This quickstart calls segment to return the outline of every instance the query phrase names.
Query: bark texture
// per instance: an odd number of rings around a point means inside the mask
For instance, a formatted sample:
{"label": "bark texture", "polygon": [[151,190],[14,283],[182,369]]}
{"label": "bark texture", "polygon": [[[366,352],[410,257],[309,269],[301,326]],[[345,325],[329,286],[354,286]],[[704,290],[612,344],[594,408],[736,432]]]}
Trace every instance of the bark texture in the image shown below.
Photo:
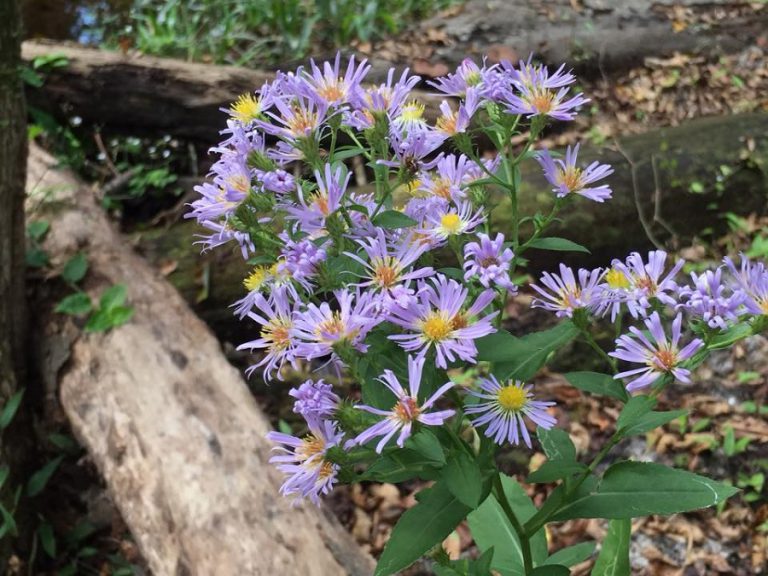
{"label": "bark texture", "polygon": [[[23,44],[23,57],[28,62],[41,55],[60,54],[68,58],[68,65],[51,71],[41,89],[30,92],[30,102],[59,114],[64,110],[69,114],[81,117],[85,122],[98,124],[106,130],[131,134],[150,133],[165,133],[210,144],[218,141],[219,131],[225,127],[226,116],[221,110],[230,106],[241,94],[252,92],[274,78],[273,73],[232,66],[220,66],[186,62],[178,60],[112,52],[82,47],[75,44],[29,41]],[[437,117],[439,100],[433,95],[419,93],[419,97],[427,103],[426,116]]]}
{"label": "bark texture", "polygon": [[[98,467],[155,576],[198,575],[370,575],[373,564],[337,522],[310,504],[293,509],[277,492],[281,479],[268,462],[270,447],[264,437],[269,427],[239,373],[227,362],[216,339],[173,288],[144,262],[106,219],[90,190],[66,171],[55,168],[56,161],[37,147],[31,148],[28,183],[31,194],[55,190],[56,199],[48,208],[51,229],[45,244],[55,266],[79,250],[87,251],[90,267],[85,287],[95,297],[105,288],[116,283],[125,283],[135,313],[130,323],[102,334],[77,333],[58,377],[61,402],[74,431]],[[55,350],[56,342],[73,332],[71,322],[54,317],[40,347]]]}
{"label": "bark texture", "polygon": [[731,0],[570,0],[469,0],[455,16],[445,18],[438,16],[423,23],[420,27],[425,31],[434,28],[442,29],[448,38],[444,46],[436,48],[430,60],[433,64],[439,62],[455,68],[465,57],[489,54],[491,58],[509,58],[513,55],[523,59],[533,54],[551,64],[566,62],[577,67],[581,73],[620,70],[641,64],[645,58],[670,56],[677,52],[712,55],[738,51],[752,45],[768,28],[768,10],[757,5]]}

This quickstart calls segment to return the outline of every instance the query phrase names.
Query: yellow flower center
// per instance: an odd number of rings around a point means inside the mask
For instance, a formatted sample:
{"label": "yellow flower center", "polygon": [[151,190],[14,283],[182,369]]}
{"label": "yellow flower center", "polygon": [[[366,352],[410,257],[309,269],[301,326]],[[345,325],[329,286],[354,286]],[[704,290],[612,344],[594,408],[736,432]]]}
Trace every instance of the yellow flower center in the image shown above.
{"label": "yellow flower center", "polygon": [[566,187],[569,191],[573,191],[582,188],[581,178],[582,172],[580,169],[569,165],[565,170],[560,170],[558,174],[557,181]]}
{"label": "yellow flower center", "polygon": [[317,114],[307,110],[296,109],[293,117],[288,120],[287,123],[289,130],[294,136],[300,137],[304,136],[315,128],[317,124]]}
{"label": "yellow flower center", "polygon": [[417,400],[413,396],[400,399],[393,409],[393,413],[392,418],[405,424],[406,423],[416,420],[420,413],[420,409]]}
{"label": "yellow flower center", "polygon": [[529,101],[532,107],[539,113],[545,114],[551,111],[553,107],[553,102],[555,94],[549,90],[542,90],[540,91],[535,91]]}
{"label": "yellow flower center", "polygon": [[239,174],[232,176],[228,177],[226,181],[229,186],[233,189],[244,194],[248,192],[252,183],[250,181],[245,175]]}
{"label": "yellow flower center", "polygon": [[522,409],[526,405],[528,401],[526,392],[522,386],[510,385],[502,388],[498,393],[498,402],[501,407],[508,411],[516,412]]}
{"label": "yellow flower center", "polygon": [[482,80],[482,74],[478,71],[473,71],[466,75],[465,79],[466,83],[469,87],[473,87],[479,85]]}
{"label": "yellow flower center", "polygon": [[663,371],[669,371],[675,367],[677,363],[677,355],[675,351],[665,347],[659,349],[654,355],[649,362],[650,367]]}
{"label": "yellow flower center", "polygon": [[400,118],[406,122],[416,122],[422,120],[425,107],[423,103],[414,100],[404,105],[401,109]]}
{"label": "yellow flower center", "polygon": [[439,312],[431,312],[423,322],[422,327],[422,332],[427,339],[433,342],[438,342],[447,338],[453,330],[452,321]]}
{"label": "yellow flower center", "polygon": [[457,114],[453,112],[447,115],[444,115],[437,119],[436,126],[437,129],[451,136],[456,134],[457,130]]}
{"label": "yellow flower center", "polygon": [[469,320],[465,312],[458,312],[451,320],[451,328],[454,330],[458,330],[467,327],[469,323]]}
{"label": "yellow flower center", "polygon": [[440,178],[435,181],[432,191],[434,195],[443,198],[447,200],[451,200],[451,181],[445,178]]}
{"label": "yellow flower center", "polygon": [[388,257],[384,259],[376,259],[373,261],[374,273],[373,279],[376,284],[383,288],[388,288],[396,284],[399,278],[399,267],[398,263],[394,257]]}
{"label": "yellow flower center", "polygon": [[629,280],[623,272],[617,269],[613,268],[606,273],[606,280],[610,288],[615,289],[627,289],[631,286]]}
{"label": "yellow flower center", "polygon": [[248,291],[252,291],[259,290],[264,284],[271,274],[271,268],[264,266],[256,266],[251,273],[243,282],[243,284]]}
{"label": "yellow flower center", "polygon": [[330,102],[338,101],[344,99],[346,92],[343,78],[339,78],[337,81],[326,83],[318,88],[317,92],[320,97]]}
{"label": "yellow flower center", "polygon": [[261,113],[262,109],[261,101],[252,94],[243,94],[231,105],[230,110],[231,114],[238,120],[243,123],[246,124],[253,120],[257,119]]}
{"label": "yellow flower center", "polygon": [[291,324],[290,320],[279,317],[277,317],[264,326],[261,331],[261,337],[268,342],[270,351],[281,351],[286,349],[290,343],[290,334]]}
{"label": "yellow flower center", "polygon": [[457,234],[460,232],[462,225],[461,219],[458,214],[450,213],[442,216],[441,219],[441,226],[444,231],[449,234]]}

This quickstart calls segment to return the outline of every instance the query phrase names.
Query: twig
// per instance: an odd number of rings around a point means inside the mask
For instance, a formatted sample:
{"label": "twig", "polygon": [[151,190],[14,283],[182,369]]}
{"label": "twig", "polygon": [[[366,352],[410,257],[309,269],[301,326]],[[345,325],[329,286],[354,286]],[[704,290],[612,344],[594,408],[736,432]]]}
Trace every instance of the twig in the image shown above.
{"label": "twig", "polygon": [[109,153],[104,144],[99,131],[95,131],[93,135],[95,142],[100,153],[103,155],[105,163],[114,176],[118,177],[122,174],[117,168],[113,162]]}
{"label": "twig", "polygon": [[656,162],[656,157],[653,153],[651,156],[651,164],[654,180],[654,185],[655,189],[654,196],[654,212],[653,219],[665,228],[671,235],[675,243],[678,236],[674,230],[662,216],[661,213],[661,187]]}

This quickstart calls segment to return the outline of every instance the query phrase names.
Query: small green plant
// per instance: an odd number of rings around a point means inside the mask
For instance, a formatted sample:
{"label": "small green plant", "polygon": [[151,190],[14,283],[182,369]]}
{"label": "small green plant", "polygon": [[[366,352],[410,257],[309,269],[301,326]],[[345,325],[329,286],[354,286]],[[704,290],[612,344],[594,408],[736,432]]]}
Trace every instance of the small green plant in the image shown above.
{"label": "small green plant", "polygon": [[42,247],[42,243],[49,230],[50,225],[47,221],[41,220],[37,220],[28,223],[26,230],[26,235],[28,244],[25,258],[27,266],[33,268],[45,268],[49,263],[49,257]]}
{"label": "small green plant", "polygon": [[84,330],[88,332],[103,332],[115,327],[122,325],[129,321],[133,315],[133,308],[126,305],[127,293],[126,287],[121,284],[115,285],[104,291],[100,297],[98,306],[94,307],[91,297],[79,288],[78,284],[86,275],[88,268],[87,259],[83,253],[78,253],[65,264],[61,274],[62,278],[75,292],[64,298],[55,308],[55,312],[76,316],[88,316]]}

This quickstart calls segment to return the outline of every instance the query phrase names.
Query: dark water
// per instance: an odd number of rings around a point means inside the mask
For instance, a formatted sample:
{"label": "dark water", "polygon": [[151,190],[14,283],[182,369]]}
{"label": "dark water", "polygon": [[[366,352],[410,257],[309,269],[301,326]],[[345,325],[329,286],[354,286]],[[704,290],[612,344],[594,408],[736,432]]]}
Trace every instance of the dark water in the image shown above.
{"label": "dark water", "polygon": [[99,44],[106,38],[118,34],[130,24],[129,14],[132,0],[22,0],[22,6],[26,38],[46,38],[58,40],[73,40],[86,44]]}

